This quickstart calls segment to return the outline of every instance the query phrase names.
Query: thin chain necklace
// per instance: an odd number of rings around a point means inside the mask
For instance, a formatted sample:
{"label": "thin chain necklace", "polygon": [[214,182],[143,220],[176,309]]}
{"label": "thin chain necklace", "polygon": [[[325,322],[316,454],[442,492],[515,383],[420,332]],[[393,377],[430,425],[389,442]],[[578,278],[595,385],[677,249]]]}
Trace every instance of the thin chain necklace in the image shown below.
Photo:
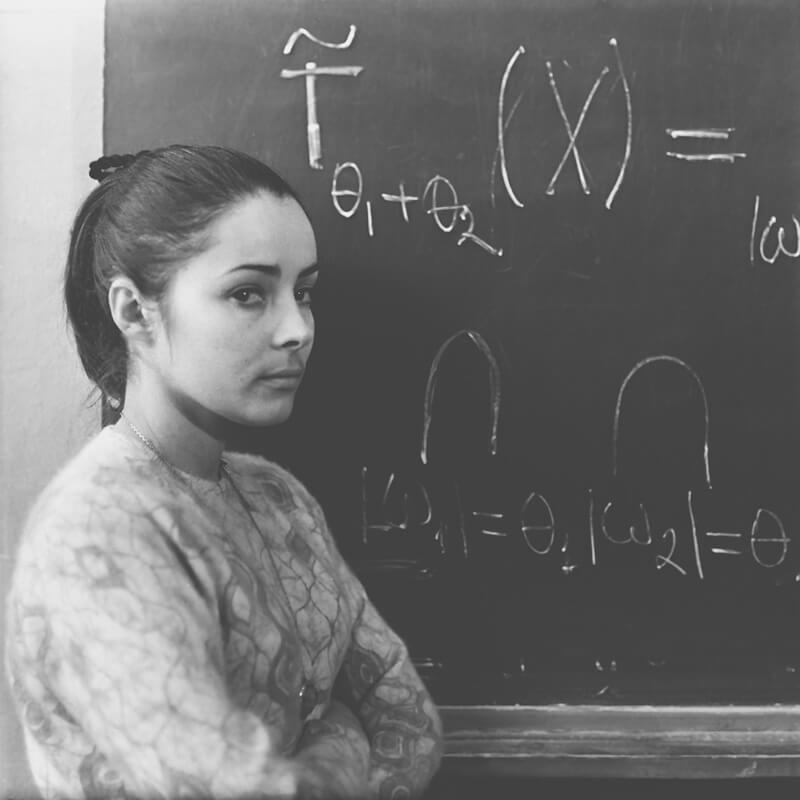
{"label": "thin chain necklace", "polygon": [[[166,459],[156,445],[137,428],[123,412],[119,412],[119,415],[135,435],[155,456],[168,470],[181,480],[186,486],[186,480],[182,470],[181,470]],[[220,472],[230,480],[225,459],[220,459]]]}
{"label": "thin chain necklace", "polygon": [[[300,634],[289,597],[283,584],[275,561],[270,548],[256,521],[250,508],[236,483],[234,482],[224,459],[220,459],[220,472],[228,481],[255,529],[263,542],[285,605],[286,615],[292,625],[301,653],[301,659],[304,654],[312,668],[313,662]],[[322,707],[318,704],[318,693],[303,667],[303,679],[298,693],[301,717],[304,721],[318,714]],[[157,446],[136,427],[124,413],[120,411],[120,416],[134,434],[154,455],[161,463],[187,487],[191,489],[190,485],[182,471],[165,458]]]}

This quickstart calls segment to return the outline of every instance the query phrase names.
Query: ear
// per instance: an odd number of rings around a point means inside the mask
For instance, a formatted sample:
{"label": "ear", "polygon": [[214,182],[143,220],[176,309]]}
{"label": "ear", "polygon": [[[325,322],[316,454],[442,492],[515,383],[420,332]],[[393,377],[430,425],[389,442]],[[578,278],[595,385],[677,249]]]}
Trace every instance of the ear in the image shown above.
{"label": "ear", "polygon": [[148,343],[152,341],[154,329],[155,316],[157,312],[152,303],[145,300],[132,280],[124,276],[118,276],[112,280],[108,292],[108,302],[111,315],[115,323],[128,342],[138,341]]}

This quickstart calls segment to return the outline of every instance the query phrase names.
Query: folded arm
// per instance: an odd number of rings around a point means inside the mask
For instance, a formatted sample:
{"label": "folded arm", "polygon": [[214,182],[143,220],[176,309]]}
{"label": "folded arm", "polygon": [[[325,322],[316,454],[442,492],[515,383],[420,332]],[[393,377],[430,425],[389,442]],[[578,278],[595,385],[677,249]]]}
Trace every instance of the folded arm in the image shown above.
{"label": "folded arm", "polygon": [[368,781],[370,754],[369,743],[359,721],[347,706],[334,698],[321,718],[307,722],[300,740],[295,758],[298,765],[298,797],[304,800],[362,800],[370,796]]}
{"label": "folded arm", "polygon": [[356,616],[336,682],[335,693],[352,711],[369,744],[369,760],[366,780],[369,798],[415,798],[422,795],[439,767],[443,749],[441,720],[435,704],[413,665],[404,642],[383,619],[368,597],[364,588],[342,557],[326,523],[322,510],[301,484],[295,484],[294,489],[308,509],[315,522],[311,538],[322,543],[330,569],[338,575],[340,586]]}
{"label": "folded arm", "polygon": [[370,743],[370,757],[368,779],[371,798],[420,797],[438,768],[442,752],[442,731],[440,717],[433,701],[412,664],[405,645],[384,621],[369,600],[366,599],[341,671],[339,689],[357,715]]}
{"label": "folded arm", "polygon": [[369,604],[362,616],[342,667],[336,689],[337,695],[321,718],[307,723],[298,745],[296,760],[301,766],[298,796],[304,800],[369,800],[380,798],[420,797],[438,768],[441,757],[441,724],[437,710],[409,659],[405,646]]}

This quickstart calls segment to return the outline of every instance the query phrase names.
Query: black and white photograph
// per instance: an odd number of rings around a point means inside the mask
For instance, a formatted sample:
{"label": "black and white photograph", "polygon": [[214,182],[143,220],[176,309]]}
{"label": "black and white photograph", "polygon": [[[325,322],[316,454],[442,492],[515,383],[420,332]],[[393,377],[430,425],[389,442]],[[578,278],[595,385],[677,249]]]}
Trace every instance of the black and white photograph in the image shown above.
{"label": "black and white photograph", "polygon": [[0,0],[0,420],[2,524],[0,531],[0,800],[481,800],[795,797],[800,785],[800,1],[785,0]]}

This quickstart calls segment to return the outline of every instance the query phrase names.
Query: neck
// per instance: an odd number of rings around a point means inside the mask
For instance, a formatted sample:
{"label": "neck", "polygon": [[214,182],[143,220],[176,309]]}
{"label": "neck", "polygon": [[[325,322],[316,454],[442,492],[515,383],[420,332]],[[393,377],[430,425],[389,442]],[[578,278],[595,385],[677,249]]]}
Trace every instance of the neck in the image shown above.
{"label": "neck", "polygon": [[142,381],[130,381],[126,389],[124,415],[158,451],[162,458],[174,467],[199,477],[215,480],[219,478],[220,463],[223,446],[223,441],[210,433],[183,411],[176,402],[157,387],[144,386]]}

